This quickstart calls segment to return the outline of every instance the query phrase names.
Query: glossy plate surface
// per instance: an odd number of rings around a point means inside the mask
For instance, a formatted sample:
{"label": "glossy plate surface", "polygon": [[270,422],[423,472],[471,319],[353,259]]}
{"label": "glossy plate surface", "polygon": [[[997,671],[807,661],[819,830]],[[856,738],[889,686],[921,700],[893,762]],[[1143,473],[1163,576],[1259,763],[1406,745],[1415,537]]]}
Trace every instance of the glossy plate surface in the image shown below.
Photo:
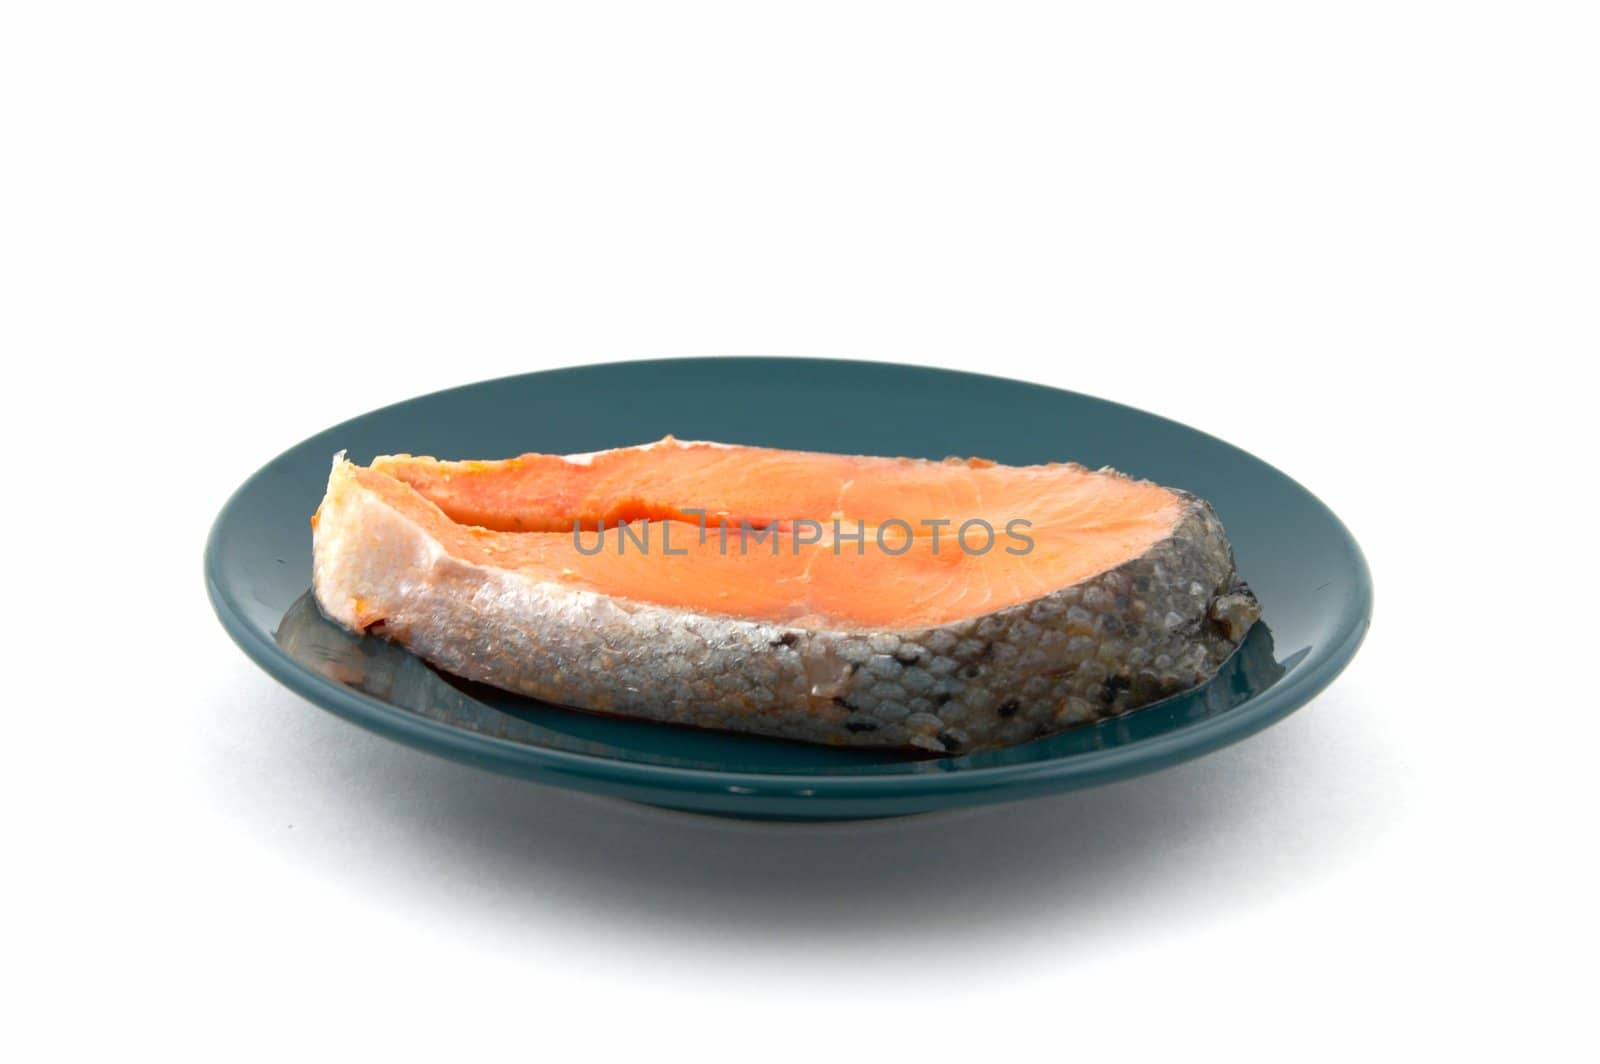
{"label": "glossy plate surface", "polygon": [[[246,482],[219,514],[207,545],[204,571],[212,601],[230,636],[263,668],[303,697],[380,734],[493,771],[669,807],[727,815],[810,820],[890,816],[1035,796],[1149,772],[1234,742],[1280,719],[1324,688],[1353,656],[1368,626],[1372,587],[1360,550],[1338,519],[1305,489],[1260,460],[1200,431],[1115,403],[1020,382],[926,368],[838,361],[770,359],[687,359],[580,367],[483,382],[400,403],[330,428],[280,455]],[[684,438],[836,452],[939,458],[974,454],[1012,465],[1068,460],[1119,470],[1193,492],[1213,502],[1233,543],[1239,569],[1263,603],[1263,620],[1211,684],[1123,717],[1001,751],[945,759],[815,746],[589,715],[508,694],[441,674],[395,646],[347,634],[322,618],[310,600],[310,515],[320,501],[332,455],[343,448],[362,464],[381,453],[407,452],[449,458],[492,458],[527,452],[583,452],[656,439],[668,433]]]}

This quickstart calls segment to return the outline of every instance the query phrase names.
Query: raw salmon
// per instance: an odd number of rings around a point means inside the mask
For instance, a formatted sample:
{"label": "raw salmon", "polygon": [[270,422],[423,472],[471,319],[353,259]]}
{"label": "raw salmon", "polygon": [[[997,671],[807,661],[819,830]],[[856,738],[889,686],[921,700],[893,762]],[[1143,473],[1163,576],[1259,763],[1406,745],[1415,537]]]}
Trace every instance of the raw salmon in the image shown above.
{"label": "raw salmon", "polygon": [[1205,681],[1238,645],[1259,614],[1211,506],[1184,492],[1071,463],[1011,468],[983,460],[875,458],[668,439],[580,456],[531,454],[500,461],[446,461],[403,455],[379,457],[366,468],[337,457],[314,526],[314,591],[322,612],[347,628],[398,641],[445,671],[544,700],[595,711],[834,744],[903,746],[948,754],[1003,746],[1136,708]]}

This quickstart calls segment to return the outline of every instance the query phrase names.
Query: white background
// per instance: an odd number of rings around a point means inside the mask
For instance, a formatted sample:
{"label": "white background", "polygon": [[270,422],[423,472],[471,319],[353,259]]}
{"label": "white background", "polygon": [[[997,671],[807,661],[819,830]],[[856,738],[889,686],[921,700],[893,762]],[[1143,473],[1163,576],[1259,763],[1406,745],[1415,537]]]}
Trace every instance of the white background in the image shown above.
{"label": "white background", "polygon": [[[480,1046],[569,1061],[582,1049],[687,1059],[1238,1057],[1374,1059],[1397,1053],[1575,1058],[1593,1052],[1597,643],[1592,362],[1600,351],[1596,8],[1583,3],[878,4],[6,4],[0,17],[0,357],[5,358],[7,710],[3,749],[5,1038],[28,1052],[203,1059],[248,1049],[292,1060],[350,1050],[467,1058]],[[848,356],[984,370],[1124,400],[1224,436],[1305,482],[1344,517],[1370,556],[1379,603],[1369,644],[1332,689],[1282,725],[1221,753],[1149,778],[1023,805],[859,826],[772,827],[669,815],[489,777],[364,734],[280,689],[231,646],[204,602],[199,555],[211,516],[257,465],[325,425],[400,398],[488,376],[594,361],[706,354]]]}

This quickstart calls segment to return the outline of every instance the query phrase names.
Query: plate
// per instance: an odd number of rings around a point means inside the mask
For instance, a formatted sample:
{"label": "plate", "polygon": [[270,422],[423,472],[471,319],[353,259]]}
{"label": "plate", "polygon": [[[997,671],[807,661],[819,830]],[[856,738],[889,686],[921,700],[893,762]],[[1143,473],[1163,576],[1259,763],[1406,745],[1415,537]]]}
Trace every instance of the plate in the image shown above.
{"label": "plate", "polygon": [[[495,772],[680,810],[767,819],[827,820],[895,816],[1032,797],[1150,772],[1235,742],[1281,719],[1329,684],[1354,655],[1368,627],[1373,591],[1359,546],[1334,514],[1308,491],[1263,461],[1198,430],[1107,400],[1006,379],[919,367],[833,360],[737,358],[664,360],[579,367],[486,381],[402,402],[337,425],[285,451],[244,483],[223,508],[206,543],[205,574],[211,600],[228,634],[268,673],[313,703],[387,737]],[[377,454],[403,452],[451,458],[490,458],[532,451],[583,453],[670,435],[683,438],[835,452],[917,456],[978,455],[1012,465],[1070,460],[1119,470],[1193,492],[1213,502],[1234,546],[1238,568],[1262,602],[1263,620],[1210,684],[1121,717],[1007,749],[942,760],[895,752],[830,748],[593,715],[525,699],[440,673],[395,645],[350,635],[322,618],[309,597],[311,546],[308,518],[321,500],[331,457],[342,449],[363,464]]]}

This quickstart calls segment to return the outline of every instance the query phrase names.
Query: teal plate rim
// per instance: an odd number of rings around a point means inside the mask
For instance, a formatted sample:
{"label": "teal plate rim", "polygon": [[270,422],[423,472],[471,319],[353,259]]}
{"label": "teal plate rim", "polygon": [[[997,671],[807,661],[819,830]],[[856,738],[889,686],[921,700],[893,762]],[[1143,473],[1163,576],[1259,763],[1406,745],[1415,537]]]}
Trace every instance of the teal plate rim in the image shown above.
{"label": "teal plate rim", "polygon": [[[1236,742],[1277,722],[1324,690],[1352,660],[1369,629],[1373,596],[1370,572],[1358,545],[1338,517],[1305,488],[1267,464],[1211,435],[1125,404],[1002,377],[869,361],[739,357],[666,359],[596,364],[513,375],[451,388],[386,406],[346,421],[284,450],[245,481],[222,507],[206,540],[204,568],[208,596],[224,629],[249,658],[286,687],[315,704],[373,732],[438,755],[501,774],[687,811],[768,819],[847,819],[897,815],[1024,798],[1106,783],[1169,767]],[[455,398],[469,392],[564,373],[670,372],[673,367],[728,368],[734,365],[810,373],[845,370],[901,371],[991,382],[1040,391],[1186,432],[1260,465],[1297,490],[1343,544],[1344,605],[1329,636],[1313,644],[1282,680],[1224,712],[1122,745],[1037,760],[926,773],[800,773],[698,768],[629,760],[512,741],[427,718],[324,676],[291,657],[241,604],[240,590],[223,561],[224,545],[240,533],[246,511],[265,480],[324,437],[337,436],[364,421],[411,406]],[[279,560],[263,556],[258,563],[270,566]]]}

